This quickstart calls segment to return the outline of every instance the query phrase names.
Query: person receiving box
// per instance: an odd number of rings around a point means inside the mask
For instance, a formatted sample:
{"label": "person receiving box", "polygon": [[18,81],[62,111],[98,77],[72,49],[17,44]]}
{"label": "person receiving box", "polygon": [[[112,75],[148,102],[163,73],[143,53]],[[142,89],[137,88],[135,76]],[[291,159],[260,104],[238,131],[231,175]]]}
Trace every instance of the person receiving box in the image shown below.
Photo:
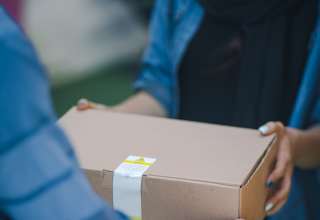
{"label": "person receiving box", "polygon": [[291,220],[320,219],[320,184],[317,169],[320,164],[320,130],[317,126],[320,118],[320,74],[319,70],[320,50],[320,0],[294,0],[290,1],[276,0],[248,0],[244,1],[226,0],[156,0],[150,28],[150,39],[143,58],[142,69],[135,83],[136,94],[117,106],[108,107],[82,99],[77,106],[81,110],[93,108],[158,116],[252,128],[256,128],[269,121],[258,130],[264,135],[277,134],[280,146],[275,167],[266,182],[266,187],[270,188],[270,198],[266,201],[265,210],[270,215],[274,214],[271,219]]}
{"label": "person receiving box", "polygon": [[0,6],[0,177],[0,219],[43,220],[75,220],[79,219],[98,220],[123,220],[127,219],[124,215],[115,212],[104,203],[93,191],[79,167],[75,154],[64,134],[56,124],[56,118],[51,105],[48,84],[44,69],[39,63],[32,47],[26,38],[18,28],[8,17]]}

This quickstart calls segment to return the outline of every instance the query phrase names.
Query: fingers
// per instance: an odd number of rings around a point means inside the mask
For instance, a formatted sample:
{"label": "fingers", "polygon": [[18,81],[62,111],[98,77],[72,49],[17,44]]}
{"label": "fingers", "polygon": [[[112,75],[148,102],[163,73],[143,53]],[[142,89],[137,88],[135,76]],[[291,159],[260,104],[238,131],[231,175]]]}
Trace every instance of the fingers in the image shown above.
{"label": "fingers", "polygon": [[95,108],[95,104],[92,103],[87,100],[87,99],[82,98],[78,101],[77,105],[77,109],[80,110],[86,110],[90,109]]}
{"label": "fingers", "polygon": [[263,136],[267,136],[272,134],[275,133],[278,135],[282,135],[284,133],[285,129],[284,125],[280,122],[268,122],[268,123],[262,126],[258,129]]}
{"label": "fingers", "polygon": [[287,200],[290,191],[291,185],[291,178],[293,170],[293,168],[292,167],[288,167],[282,180],[280,186],[268,201],[266,204],[265,209],[268,215],[274,214],[276,212],[284,205]]}
{"label": "fingers", "polygon": [[77,104],[77,109],[81,111],[87,110],[90,109],[95,109],[108,110],[112,110],[106,106],[99,104],[89,101],[86,99],[83,98],[79,100]]}
{"label": "fingers", "polygon": [[286,168],[291,160],[290,150],[289,152],[288,147],[289,143],[285,142],[283,136],[285,129],[284,125],[280,122],[269,122],[259,128],[260,133],[265,136],[275,133],[277,134],[278,140],[280,143],[280,147],[277,156],[277,161],[274,169],[270,175],[266,183],[267,187],[271,188],[275,182],[279,181],[283,176],[286,170]]}
{"label": "fingers", "polygon": [[277,153],[277,158],[274,170],[271,173],[268,178],[267,182],[267,186],[271,187],[270,184],[274,183],[280,180],[281,180],[282,176],[283,178],[287,169],[287,168],[292,166],[292,161],[290,151],[289,149],[290,147],[286,140],[283,140],[279,148],[278,155]]}
{"label": "fingers", "polygon": [[276,213],[286,204],[287,200],[288,199],[286,199],[281,201],[276,205],[272,206],[273,208],[269,211],[266,212],[268,217],[269,216],[276,214],[274,213]]}
{"label": "fingers", "polygon": [[277,141],[279,145],[276,161],[275,167],[269,176],[266,184],[268,188],[272,189],[272,196],[268,200],[265,206],[265,210],[268,215],[274,214],[276,212],[284,205],[287,200],[291,186],[291,179],[293,170],[290,141],[286,134],[286,129],[281,122],[269,122],[258,129],[263,136],[267,136],[273,134],[277,134]]}

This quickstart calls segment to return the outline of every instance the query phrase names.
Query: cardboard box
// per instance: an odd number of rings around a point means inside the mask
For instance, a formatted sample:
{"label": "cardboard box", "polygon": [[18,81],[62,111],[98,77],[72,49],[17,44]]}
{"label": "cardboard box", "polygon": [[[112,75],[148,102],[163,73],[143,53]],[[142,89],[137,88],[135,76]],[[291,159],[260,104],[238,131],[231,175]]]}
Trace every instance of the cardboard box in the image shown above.
{"label": "cardboard box", "polygon": [[246,218],[246,220],[254,220],[263,219],[265,215],[264,207],[268,191],[265,186],[266,179],[273,165],[276,152],[276,145],[273,137],[261,137],[257,130],[238,128],[185,121],[127,114],[111,113],[99,110],[89,110],[81,113],[72,108],[59,122],[71,139],[80,160],[82,166],[96,192],[111,204],[113,203],[113,171],[130,155],[136,155],[156,158],[156,162],[145,172],[142,178],[141,196],[142,220],[187,220],[199,219],[204,220]]}

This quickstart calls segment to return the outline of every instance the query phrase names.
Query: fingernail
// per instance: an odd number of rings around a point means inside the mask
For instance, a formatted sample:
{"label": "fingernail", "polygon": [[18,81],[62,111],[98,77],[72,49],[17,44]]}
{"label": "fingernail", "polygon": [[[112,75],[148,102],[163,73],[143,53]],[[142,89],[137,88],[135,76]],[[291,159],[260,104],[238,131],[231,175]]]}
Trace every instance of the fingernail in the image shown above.
{"label": "fingernail", "polygon": [[272,188],[273,186],[273,181],[269,180],[266,182],[266,187],[268,188]]}
{"label": "fingernail", "polygon": [[267,212],[271,211],[271,210],[274,206],[274,205],[271,201],[269,204],[268,202],[266,206],[265,207],[265,211]]}
{"label": "fingernail", "polygon": [[88,100],[84,98],[82,98],[78,101],[78,105],[84,105],[88,104]]}
{"label": "fingernail", "polygon": [[260,127],[259,128],[258,130],[263,134],[264,134],[268,133],[269,129],[269,127],[265,125],[264,125]]}

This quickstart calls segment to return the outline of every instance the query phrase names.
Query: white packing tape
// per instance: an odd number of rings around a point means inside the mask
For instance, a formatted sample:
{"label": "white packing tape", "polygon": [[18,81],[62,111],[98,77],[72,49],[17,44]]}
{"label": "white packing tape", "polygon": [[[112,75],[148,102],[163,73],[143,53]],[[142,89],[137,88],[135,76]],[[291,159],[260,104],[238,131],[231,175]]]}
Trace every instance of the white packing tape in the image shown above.
{"label": "white packing tape", "polygon": [[123,212],[129,216],[135,219],[141,219],[142,215],[141,200],[141,188],[142,178],[144,173],[157,159],[137,156],[128,156],[126,160],[121,163],[113,173],[113,205],[114,209],[118,210]]}

